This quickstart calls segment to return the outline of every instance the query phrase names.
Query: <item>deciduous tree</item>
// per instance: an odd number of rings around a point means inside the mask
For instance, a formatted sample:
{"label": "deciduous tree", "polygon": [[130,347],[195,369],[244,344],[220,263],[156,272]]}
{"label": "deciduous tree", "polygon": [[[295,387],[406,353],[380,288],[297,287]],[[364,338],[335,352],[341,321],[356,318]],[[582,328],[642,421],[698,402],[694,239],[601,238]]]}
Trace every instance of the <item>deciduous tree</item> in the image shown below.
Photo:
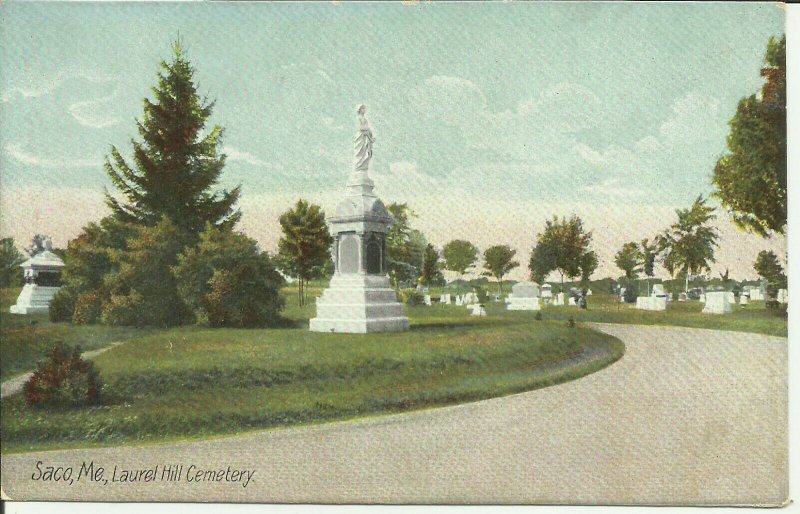
{"label": "deciduous tree", "polygon": [[712,181],[717,188],[716,194],[723,206],[731,211],[735,224],[766,237],[771,233],[785,233],[787,218],[787,177],[786,82],[786,41],[784,36],[779,39],[771,38],[768,44],[764,65],[760,74],[766,79],[759,96],[753,95],[740,100],[735,115],[730,121],[731,132],[727,139],[728,153],[717,162]]}
{"label": "deciduous tree", "polygon": [[484,250],[484,266],[491,276],[495,277],[498,281],[499,293],[502,294],[502,290],[503,278],[511,271],[519,266],[519,262],[514,259],[517,251],[512,249],[507,245],[495,245]]}

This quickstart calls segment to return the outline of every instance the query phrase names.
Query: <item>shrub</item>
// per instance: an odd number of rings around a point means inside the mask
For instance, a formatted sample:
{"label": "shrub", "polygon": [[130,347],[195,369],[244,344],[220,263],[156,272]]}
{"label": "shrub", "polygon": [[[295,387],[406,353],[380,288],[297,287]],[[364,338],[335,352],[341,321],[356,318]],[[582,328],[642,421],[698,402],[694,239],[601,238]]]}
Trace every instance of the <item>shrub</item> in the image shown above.
{"label": "shrub", "polygon": [[279,293],[284,280],[276,270],[273,261],[266,252],[260,252],[256,243],[253,239],[229,229],[208,227],[202,235],[198,245],[185,251],[179,256],[177,265],[172,268],[180,297],[193,312],[196,320],[207,321],[212,326],[244,327],[273,326],[279,322],[279,313],[283,306],[283,299]]}
{"label": "shrub", "polygon": [[216,270],[209,283],[210,291],[205,297],[203,307],[209,323],[212,327],[234,327],[249,328],[276,325],[279,320],[279,312],[283,304],[279,295],[270,290],[269,274],[274,271],[265,255],[261,260],[241,265],[232,270]]}
{"label": "shrub", "polygon": [[51,322],[66,322],[72,320],[75,303],[75,295],[73,291],[66,287],[62,287],[54,296],[49,305],[48,317]]}
{"label": "shrub", "polygon": [[424,296],[419,292],[413,289],[409,290],[405,290],[401,292],[401,299],[406,305],[411,306],[418,306],[424,304]]}
{"label": "shrub", "polygon": [[567,322],[567,326],[571,328],[574,328],[576,325],[574,318],[570,317]]}
{"label": "shrub", "polygon": [[142,297],[137,291],[133,290],[127,295],[112,295],[108,301],[103,306],[101,316],[102,323],[110,325],[129,326],[138,326],[141,324],[140,313],[143,308],[143,301]]}
{"label": "shrub", "polygon": [[544,318],[543,317],[541,311],[537,311],[535,316],[534,317],[535,320],[540,321]]}
{"label": "shrub", "polygon": [[101,299],[100,294],[95,290],[79,295],[75,301],[72,318],[72,322],[76,324],[92,324],[97,322],[100,316],[101,310]]}
{"label": "shrub", "polygon": [[24,385],[23,392],[26,403],[32,406],[45,406],[49,405],[68,406],[90,405],[99,403],[102,389],[102,383],[93,363],[83,360],[80,355],[80,347],[71,348],[58,342],[50,351],[46,360],[39,362],[38,367]]}

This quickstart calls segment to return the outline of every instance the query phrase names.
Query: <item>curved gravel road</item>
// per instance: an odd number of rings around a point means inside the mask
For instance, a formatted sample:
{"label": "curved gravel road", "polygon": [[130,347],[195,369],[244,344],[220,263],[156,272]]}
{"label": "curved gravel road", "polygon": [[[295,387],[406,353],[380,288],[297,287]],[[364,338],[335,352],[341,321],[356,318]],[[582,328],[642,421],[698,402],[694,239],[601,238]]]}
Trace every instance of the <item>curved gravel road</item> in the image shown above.
{"label": "curved gravel road", "polygon": [[[628,350],[619,362],[588,377],[546,389],[462,405],[404,414],[192,442],[147,446],[13,454],[2,457],[2,492],[12,499],[152,500],[193,501],[412,503],[516,503],[783,504],[787,497],[787,338],[750,334],[667,327],[594,324],[596,328],[622,339]],[[120,470],[158,467],[156,481],[148,483],[52,482],[33,480],[39,460],[42,466],[73,466],[75,475],[83,462],[105,467],[105,478],[110,479],[114,465]],[[185,481],[190,466],[194,478],[198,470],[222,470],[220,481]],[[160,481],[163,465],[182,465],[180,482]],[[255,470],[247,486],[232,471]]]}

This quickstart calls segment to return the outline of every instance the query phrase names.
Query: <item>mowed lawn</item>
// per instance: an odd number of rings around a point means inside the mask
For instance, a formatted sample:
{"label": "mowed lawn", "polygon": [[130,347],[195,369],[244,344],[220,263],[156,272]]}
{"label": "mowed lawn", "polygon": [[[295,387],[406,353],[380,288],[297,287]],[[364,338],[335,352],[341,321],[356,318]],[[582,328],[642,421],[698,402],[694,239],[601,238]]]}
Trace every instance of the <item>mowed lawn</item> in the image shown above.
{"label": "mowed lawn", "polygon": [[418,307],[407,309],[413,329],[406,333],[359,335],[310,333],[305,326],[314,306],[299,308],[289,289],[286,313],[298,323],[296,328],[245,330],[184,327],[151,333],[114,348],[94,359],[105,384],[103,405],[97,407],[42,410],[27,407],[20,394],[2,401],[2,448],[7,452],[86,446],[102,446],[197,438],[268,428],[343,419],[447,405],[530,390],[575,379],[608,366],[623,355],[624,345],[612,337],[561,321],[536,321],[533,316],[496,315],[484,318],[469,317],[465,308],[452,306]]}
{"label": "mowed lawn", "polygon": [[50,323],[47,315],[17,315],[8,313],[10,306],[14,304],[20,291],[19,287],[11,289],[0,289],[0,380],[6,380],[35,368],[38,361],[42,359],[49,348],[59,341],[74,346],[79,344],[83,351],[95,350],[117,342],[123,342],[155,331],[128,327],[112,327],[100,325],[73,325],[66,323]]}
{"label": "mowed lawn", "polygon": [[697,328],[757,333],[786,337],[788,333],[788,318],[785,311],[774,309],[767,309],[763,301],[752,302],[746,306],[734,305],[732,313],[724,315],[702,314],[704,304],[698,300],[683,302],[670,302],[666,311],[651,311],[639,310],[632,304],[619,303],[615,295],[599,294],[588,297],[587,309],[579,309],[571,306],[547,307],[542,312],[544,320],[560,320],[572,318],[577,321],[653,325],[670,325]]}

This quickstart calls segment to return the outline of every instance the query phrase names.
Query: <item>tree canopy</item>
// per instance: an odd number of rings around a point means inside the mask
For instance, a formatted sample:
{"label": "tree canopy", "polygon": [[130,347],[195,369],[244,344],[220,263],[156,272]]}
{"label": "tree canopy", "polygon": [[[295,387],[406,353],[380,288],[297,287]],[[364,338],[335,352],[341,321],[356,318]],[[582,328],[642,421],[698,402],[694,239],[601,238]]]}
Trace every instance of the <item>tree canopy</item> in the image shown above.
{"label": "tree canopy", "polygon": [[532,279],[538,282],[543,281],[550,272],[556,271],[561,275],[562,291],[565,276],[571,279],[581,274],[582,264],[589,264],[590,260],[584,261],[584,255],[589,251],[593,233],[584,230],[582,221],[577,215],[573,215],[568,219],[555,216],[546,222],[544,231],[537,234],[535,247],[533,248],[529,264]]}
{"label": "tree canopy", "polygon": [[786,43],[785,35],[779,39],[771,38],[768,44],[764,66],[760,73],[765,79],[759,96],[753,95],[740,100],[735,114],[729,123],[731,130],[727,140],[729,153],[720,158],[716,165],[712,181],[717,188],[715,195],[732,214],[734,221],[738,226],[764,236],[774,232],[784,234],[787,220],[787,162],[786,87]]}
{"label": "tree canopy", "polygon": [[423,256],[423,261],[420,276],[420,281],[422,285],[428,286],[443,285],[444,283],[444,279],[440,267],[440,255],[436,248],[431,244],[427,244]]}
{"label": "tree canopy", "polygon": [[218,124],[204,134],[205,125],[212,112],[214,104],[199,96],[194,81],[194,70],[179,42],[174,42],[172,62],[161,61],[157,85],[152,89],[154,100],[144,99],[144,115],[137,123],[141,141],[131,140],[133,151],[133,166],[128,163],[116,146],[112,146],[110,157],[106,158],[105,168],[113,184],[124,197],[125,203],[107,191],[106,200],[113,213],[122,220],[148,226],[156,225],[163,217],[169,218],[178,228],[194,233],[202,231],[207,223],[232,227],[242,214],[234,208],[240,194],[240,188],[216,192],[212,190],[218,182],[225,163],[225,156],[217,151],[224,130]]}
{"label": "tree canopy", "polygon": [[477,247],[470,242],[465,240],[453,240],[444,245],[443,252],[445,269],[458,273],[460,278],[471,268],[476,264],[479,251]]}
{"label": "tree canopy", "polygon": [[507,245],[497,245],[487,248],[484,252],[484,266],[491,276],[495,277],[498,280],[499,290],[502,295],[502,288],[503,278],[511,271],[519,266],[519,262],[514,259],[517,251],[512,249]]}
{"label": "tree canopy", "polygon": [[633,241],[622,244],[622,248],[616,253],[614,261],[618,268],[619,268],[624,272],[627,279],[636,279],[642,267],[643,256],[638,244]]}
{"label": "tree canopy", "polygon": [[389,274],[396,287],[401,284],[414,285],[421,274],[424,260],[424,254],[427,244],[427,240],[421,232],[412,228],[411,221],[416,215],[406,203],[391,203],[386,207],[393,218],[392,226],[386,236],[387,254],[387,262]]}
{"label": "tree canopy", "polygon": [[279,220],[283,234],[278,243],[278,261],[280,269],[288,275],[298,279],[298,292],[300,305],[305,305],[306,297],[304,288],[306,282],[322,275],[327,262],[331,259],[330,250],[333,240],[326,223],[324,211],[319,206],[300,199],[293,208],[283,213]]}
{"label": "tree canopy", "polygon": [[673,277],[678,273],[685,275],[687,282],[687,290],[689,276],[704,271],[710,271],[710,264],[715,262],[714,254],[719,236],[718,231],[711,223],[715,218],[714,208],[706,205],[707,200],[700,195],[689,208],[675,210],[679,220],[657,237],[659,253],[663,253],[663,265]]}
{"label": "tree canopy", "polygon": [[768,296],[772,299],[776,299],[778,290],[787,286],[787,278],[776,254],[772,251],[768,251],[764,250],[759,253],[754,264],[754,270],[766,281],[766,288]]}

